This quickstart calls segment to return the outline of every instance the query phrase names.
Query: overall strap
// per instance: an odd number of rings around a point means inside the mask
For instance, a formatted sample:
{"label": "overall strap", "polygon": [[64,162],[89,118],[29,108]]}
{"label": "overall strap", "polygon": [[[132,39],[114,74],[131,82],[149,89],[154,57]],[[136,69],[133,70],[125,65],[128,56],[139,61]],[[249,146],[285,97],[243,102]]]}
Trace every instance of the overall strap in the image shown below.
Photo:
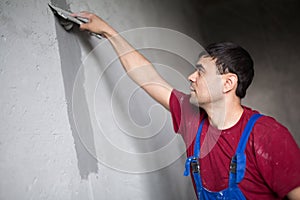
{"label": "overall strap", "polygon": [[200,199],[201,192],[203,187],[202,184],[200,173],[199,157],[200,153],[200,140],[204,122],[205,122],[205,117],[201,122],[198,128],[198,129],[195,142],[194,145],[194,155],[186,159],[185,167],[184,176],[188,176],[190,173],[190,167],[192,167],[192,175],[193,175],[196,187],[198,199]]}
{"label": "overall strap", "polygon": [[247,123],[245,128],[241,136],[236,152],[234,156],[231,161],[230,167],[229,186],[229,187],[233,187],[237,185],[237,183],[241,182],[245,174],[246,166],[246,160],[245,149],[251,132],[255,123],[262,115],[257,113],[258,114],[253,114]]}
{"label": "overall strap", "polygon": [[198,128],[198,129],[195,142],[194,147],[194,155],[188,158],[187,159],[185,165],[185,167],[184,176],[188,176],[190,173],[190,166],[193,160],[195,162],[197,161],[198,162],[200,151],[200,138],[203,127],[204,121],[205,123],[205,117],[201,122]]}
{"label": "overall strap", "polygon": [[200,157],[199,153],[200,155],[200,140],[203,127],[204,121],[205,123],[205,117],[201,122],[198,129],[195,143],[194,148],[194,157],[198,158]]}

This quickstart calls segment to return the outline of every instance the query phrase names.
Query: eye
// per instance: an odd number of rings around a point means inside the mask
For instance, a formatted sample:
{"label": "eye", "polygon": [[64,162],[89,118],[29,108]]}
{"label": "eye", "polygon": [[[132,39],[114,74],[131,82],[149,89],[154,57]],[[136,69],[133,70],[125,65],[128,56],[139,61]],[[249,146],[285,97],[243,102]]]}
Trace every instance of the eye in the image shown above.
{"label": "eye", "polygon": [[199,69],[197,69],[197,73],[200,77],[201,76],[203,72]]}
{"label": "eye", "polygon": [[200,77],[201,76],[204,74],[204,69],[202,68],[197,68],[197,73]]}
{"label": "eye", "polygon": [[200,64],[197,64],[196,66],[197,72],[199,75],[203,75],[205,71],[204,67]]}

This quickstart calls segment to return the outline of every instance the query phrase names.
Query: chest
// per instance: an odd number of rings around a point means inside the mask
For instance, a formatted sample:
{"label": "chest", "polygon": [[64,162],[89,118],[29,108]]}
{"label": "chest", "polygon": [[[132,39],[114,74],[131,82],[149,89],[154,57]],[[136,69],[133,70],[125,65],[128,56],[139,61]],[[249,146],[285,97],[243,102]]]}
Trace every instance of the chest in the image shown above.
{"label": "chest", "polygon": [[[209,126],[207,122],[203,128],[201,135],[200,146],[200,171],[202,178],[203,183],[206,188],[216,191],[222,190],[228,186],[228,182],[231,159],[234,156],[243,131],[243,127],[237,127],[233,130],[229,130],[221,131]],[[251,134],[247,143],[245,151],[247,159],[247,165],[250,166],[249,169],[255,169],[255,158],[253,158],[252,148],[251,147],[253,143],[253,138]],[[189,140],[193,140],[187,149],[187,156],[191,156],[194,155],[195,140],[196,134],[195,132],[193,133],[189,133],[193,136]]]}
{"label": "chest", "polygon": [[[244,127],[235,127],[234,129],[221,131],[209,125],[208,121],[206,121],[203,126],[203,128],[200,137],[200,159],[204,159],[207,157],[222,158],[226,158],[231,159],[234,155],[242,134]],[[197,133],[198,128],[198,124],[196,125],[191,123],[187,129],[189,133],[187,134],[185,139],[187,147],[187,155],[191,157],[194,153],[195,141]],[[251,135],[248,142],[251,143]]]}

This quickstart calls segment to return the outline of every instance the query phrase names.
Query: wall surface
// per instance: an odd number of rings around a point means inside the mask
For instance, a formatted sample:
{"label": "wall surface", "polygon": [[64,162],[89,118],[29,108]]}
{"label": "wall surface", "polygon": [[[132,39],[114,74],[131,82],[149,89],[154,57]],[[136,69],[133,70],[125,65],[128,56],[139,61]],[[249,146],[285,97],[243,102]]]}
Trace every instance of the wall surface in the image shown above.
{"label": "wall surface", "polygon": [[1,111],[0,116],[0,174],[1,178],[0,185],[0,199],[74,199],[83,192],[86,197],[87,185],[82,182],[76,166],[77,158],[74,149],[74,141],[68,120],[67,107],[61,70],[61,64],[54,24],[54,19],[46,5],[44,1],[0,1],[0,30],[1,34],[0,63],[0,89],[1,93],[0,102]]}
{"label": "wall surface", "polygon": [[[1,85],[1,108],[0,185],[0,199],[187,199],[195,198],[190,179],[183,176],[185,158],[183,140],[173,133],[170,116],[162,107],[158,105],[126,77],[110,45],[105,40],[92,39],[87,33],[79,32],[76,26],[72,32],[67,32],[62,28],[49,9],[46,1],[6,1],[1,3]],[[75,10],[90,10],[98,13],[120,31],[147,26],[170,28],[199,37],[196,30],[189,31],[190,16],[183,13],[180,2],[171,2],[147,1],[109,1],[69,2],[52,0],[52,3],[62,8]],[[183,90],[187,90],[188,85],[185,78],[192,70],[192,65],[195,61],[200,48],[194,40],[180,33],[166,29],[158,30],[154,29],[141,29],[123,34],[152,61],[157,63],[157,69],[164,75],[171,73],[175,76],[165,77]],[[190,66],[179,73],[168,66],[173,66],[180,70],[181,66]],[[182,80],[185,84],[175,83],[178,79]],[[130,91],[130,96],[126,96],[125,90]],[[181,54],[183,50],[183,59],[176,54]],[[174,38],[179,40],[174,46]],[[165,44],[161,44],[160,40],[165,40]],[[174,35],[170,41],[170,34]],[[188,62],[185,57],[191,58]]]}
{"label": "wall surface", "polygon": [[[64,30],[47,6],[48,1],[24,0],[1,0],[0,5],[0,176],[0,199],[141,199],[145,200],[150,199],[195,199],[192,184],[189,177],[183,177],[185,157],[185,148],[181,138],[174,134],[169,113],[151,99],[126,76],[110,44],[104,39],[100,40],[75,27],[69,33]],[[300,4],[296,1],[285,2],[283,10],[283,1],[264,2],[246,1],[242,3],[238,1],[183,1],[103,0],[99,1],[53,0],[50,2],[64,9],[70,9],[74,11],[87,10],[94,12],[106,20],[147,57],[170,83],[181,90],[188,91],[189,83],[185,80],[192,71],[201,47],[196,41],[205,44],[217,41],[232,41],[240,44],[250,51],[254,58],[256,73],[254,81],[243,103],[273,116],[289,128],[299,145],[300,141],[299,126],[300,116],[295,108],[300,100],[297,64],[300,60],[298,53],[300,45],[297,8]]]}

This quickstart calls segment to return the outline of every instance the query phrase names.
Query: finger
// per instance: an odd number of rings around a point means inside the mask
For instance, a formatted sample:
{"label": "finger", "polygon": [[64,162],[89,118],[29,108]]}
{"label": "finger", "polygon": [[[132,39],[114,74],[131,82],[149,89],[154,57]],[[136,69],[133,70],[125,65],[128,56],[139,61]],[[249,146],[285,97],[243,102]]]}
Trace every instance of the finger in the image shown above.
{"label": "finger", "polygon": [[71,13],[70,16],[75,17],[81,16],[80,15],[80,13]]}
{"label": "finger", "polygon": [[83,12],[75,13],[71,14],[71,16],[76,17],[80,17],[90,19],[91,18],[93,14],[86,11],[81,11]]}
{"label": "finger", "polygon": [[83,30],[88,30],[89,26],[88,24],[84,23],[83,22],[80,26],[80,29]]}

